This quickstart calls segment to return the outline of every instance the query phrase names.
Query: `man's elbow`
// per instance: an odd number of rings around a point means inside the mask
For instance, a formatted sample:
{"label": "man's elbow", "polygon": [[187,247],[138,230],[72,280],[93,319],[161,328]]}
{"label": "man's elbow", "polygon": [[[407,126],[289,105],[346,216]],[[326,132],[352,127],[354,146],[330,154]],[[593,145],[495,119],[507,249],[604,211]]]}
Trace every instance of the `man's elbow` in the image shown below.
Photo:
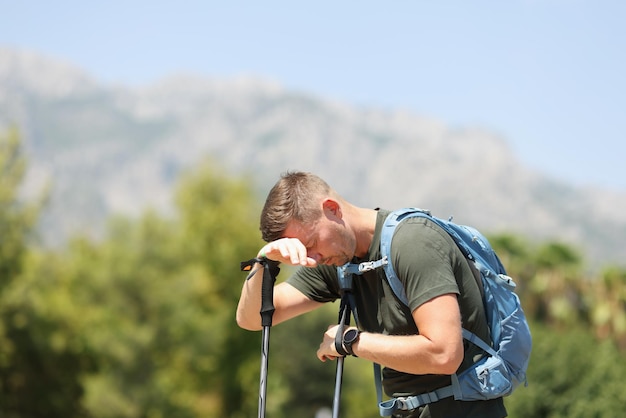
{"label": "man's elbow", "polygon": [[461,349],[454,349],[447,351],[442,352],[438,357],[438,373],[443,374],[451,375],[457,372],[463,360],[464,356],[463,350],[461,346]]}
{"label": "man's elbow", "polygon": [[459,360],[455,358],[443,364],[442,365],[442,374],[451,375],[457,372],[462,362],[462,356],[460,360]]}
{"label": "man's elbow", "polygon": [[257,331],[262,329],[259,322],[250,321],[247,317],[243,315],[238,311],[236,315],[236,321],[238,326],[243,329],[250,331]]}

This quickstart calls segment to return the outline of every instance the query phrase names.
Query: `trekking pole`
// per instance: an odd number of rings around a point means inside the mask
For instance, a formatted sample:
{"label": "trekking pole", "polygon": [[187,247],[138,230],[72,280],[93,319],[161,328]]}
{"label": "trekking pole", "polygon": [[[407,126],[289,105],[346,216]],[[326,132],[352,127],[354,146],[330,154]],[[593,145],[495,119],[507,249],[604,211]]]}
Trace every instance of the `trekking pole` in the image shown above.
{"label": "trekking pole", "polygon": [[260,382],[259,397],[258,418],[265,418],[266,403],[267,383],[268,369],[268,365],[270,326],[264,326],[262,332],[262,344],[261,363]]}
{"label": "trekking pole", "polygon": [[[242,270],[249,271],[255,263],[261,264],[264,270],[261,291],[261,308],[260,310],[262,329],[261,370],[260,375],[258,418],[264,418],[266,409],[267,378],[268,374],[270,331],[273,315],[275,308],[273,302],[273,290],[275,281],[279,271],[278,263],[266,258],[257,258],[241,263]],[[256,271],[254,271],[249,274],[247,279],[253,276]]]}
{"label": "trekking pole", "polygon": [[[339,418],[339,414],[341,394],[344,362],[346,357],[342,355],[337,360],[334,397],[333,400],[333,405],[332,418]],[[347,307],[344,303],[344,297],[342,297],[340,312],[339,326],[335,341],[336,348],[338,344],[342,344],[341,339],[342,339],[344,326],[349,322],[349,315]]]}
{"label": "trekking pole", "polygon": [[350,313],[354,312],[356,322],[356,311],[353,311],[354,305],[352,298],[352,274],[355,272],[350,264],[345,265],[337,268],[338,280],[340,285],[341,299],[338,324],[339,324],[335,338],[335,347],[340,357],[337,358],[337,362],[335,384],[335,388],[333,404],[332,418],[339,418],[340,401],[342,384],[343,372],[345,357],[348,353],[343,349],[343,339],[344,327],[350,324]]}
{"label": "trekking pole", "polygon": [[336,374],[335,385],[335,391],[333,401],[333,405],[332,418],[339,418],[339,413],[341,393],[343,370],[344,361],[345,357],[339,357],[337,360]]}
{"label": "trekking pole", "polygon": [[374,270],[387,264],[387,257],[380,260],[364,262],[357,264],[347,263],[337,268],[337,274],[341,296],[341,301],[339,311],[339,325],[335,338],[335,346],[336,350],[340,356],[337,360],[336,376],[335,383],[335,390],[333,404],[332,418],[339,418],[339,412],[343,371],[345,356],[350,354],[343,348],[343,337],[345,325],[350,326],[350,315],[353,315],[357,329],[359,326],[359,322],[352,286],[353,274],[360,275],[366,272]]}

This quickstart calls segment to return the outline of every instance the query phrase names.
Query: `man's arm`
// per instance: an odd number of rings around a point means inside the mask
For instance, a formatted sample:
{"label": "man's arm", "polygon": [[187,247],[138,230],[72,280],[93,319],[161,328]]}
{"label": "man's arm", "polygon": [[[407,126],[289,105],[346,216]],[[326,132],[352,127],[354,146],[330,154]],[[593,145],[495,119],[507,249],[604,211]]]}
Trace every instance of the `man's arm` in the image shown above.
{"label": "man's arm", "polygon": [[[463,360],[463,344],[461,328],[461,318],[456,294],[445,294],[432,299],[423,304],[413,311],[413,317],[420,332],[420,335],[393,336],[363,332],[359,339],[352,347],[354,353],[358,356],[390,368],[407,373],[416,374],[454,374]],[[317,354],[320,360],[335,359],[338,355],[334,347],[334,338],[338,327],[332,326],[327,332]]]}
{"label": "man's arm", "polygon": [[[249,330],[258,330],[262,329],[260,312],[261,308],[261,291],[263,276],[263,267],[258,263],[253,266],[252,271],[256,271],[252,277],[244,283],[237,310],[236,319],[239,326]],[[274,287],[274,296],[273,301],[275,310],[272,323],[276,324],[312,310],[323,305],[310,299],[294,287],[286,283],[280,283]],[[317,265],[315,261],[307,256],[307,250],[298,239],[284,238],[279,240],[269,243],[260,250],[259,255],[288,264],[309,267],[313,267]]]}
{"label": "man's arm", "polygon": [[[272,321],[273,324],[278,324],[294,317],[312,310],[322,305],[321,303],[311,300],[294,287],[287,283],[283,282],[274,287],[274,304],[275,310]],[[261,288],[263,269],[261,268],[255,275],[244,283],[240,300],[238,305],[236,318],[238,325],[242,328],[253,331],[262,329],[260,312],[261,306]]]}

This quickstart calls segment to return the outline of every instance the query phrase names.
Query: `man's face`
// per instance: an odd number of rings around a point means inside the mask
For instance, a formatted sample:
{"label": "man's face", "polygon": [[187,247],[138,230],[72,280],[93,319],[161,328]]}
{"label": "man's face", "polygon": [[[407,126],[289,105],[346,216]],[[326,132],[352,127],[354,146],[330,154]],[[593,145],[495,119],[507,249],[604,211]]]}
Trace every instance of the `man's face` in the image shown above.
{"label": "man's face", "polygon": [[290,222],[285,232],[284,237],[299,239],[306,248],[308,257],[313,258],[319,264],[340,266],[352,260],[354,256],[356,248],[356,240],[354,236],[346,226],[342,219],[325,212],[315,223],[302,223],[294,220]]}

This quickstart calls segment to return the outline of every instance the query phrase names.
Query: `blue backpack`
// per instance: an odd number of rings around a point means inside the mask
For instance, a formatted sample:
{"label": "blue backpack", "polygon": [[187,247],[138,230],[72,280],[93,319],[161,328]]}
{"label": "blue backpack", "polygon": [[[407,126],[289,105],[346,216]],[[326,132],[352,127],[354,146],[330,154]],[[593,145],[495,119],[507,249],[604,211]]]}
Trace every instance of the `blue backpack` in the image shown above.
{"label": "blue backpack", "polygon": [[396,226],[404,219],[418,216],[427,218],[437,224],[451,236],[461,251],[480,273],[482,283],[479,283],[485,306],[491,341],[484,341],[474,334],[463,329],[463,338],[480,347],[487,355],[460,373],[451,376],[451,385],[428,393],[382,401],[380,367],[375,364],[375,375],[380,413],[381,416],[390,416],[397,410],[411,410],[453,395],[455,400],[466,401],[488,400],[510,395],[520,383],[526,384],[526,371],[528,366],[532,343],[529,327],[518,297],[514,292],[515,284],[508,275],[486,238],[476,229],[434,217],[427,211],[415,208],[406,208],[392,212],[385,221],[381,235],[381,260],[357,265],[349,264],[340,268],[340,283],[346,277],[382,266],[390,286],[399,300],[408,306],[408,300],[404,289],[394,270],[391,261],[391,243]]}

